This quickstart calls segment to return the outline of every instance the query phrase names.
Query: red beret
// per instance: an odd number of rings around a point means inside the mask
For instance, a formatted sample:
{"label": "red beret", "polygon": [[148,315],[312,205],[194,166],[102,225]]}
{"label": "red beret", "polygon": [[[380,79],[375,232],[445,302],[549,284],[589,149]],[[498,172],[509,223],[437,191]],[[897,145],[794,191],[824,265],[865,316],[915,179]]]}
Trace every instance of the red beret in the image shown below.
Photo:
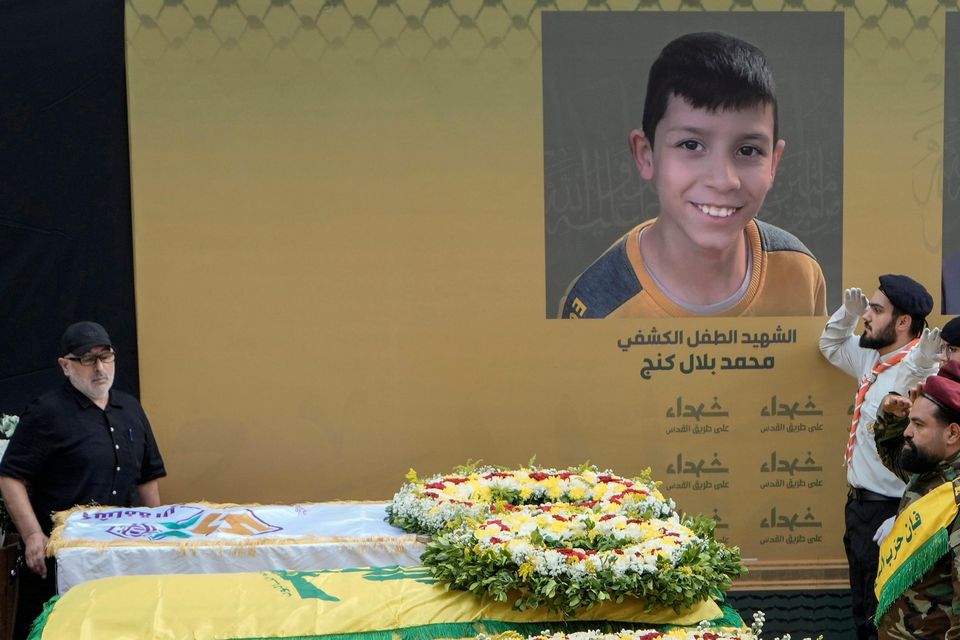
{"label": "red beret", "polygon": [[937,375],[927,377],[923,387],[923,394],[936,403],[960,416],[960,362],[949,361],[941,367]]}

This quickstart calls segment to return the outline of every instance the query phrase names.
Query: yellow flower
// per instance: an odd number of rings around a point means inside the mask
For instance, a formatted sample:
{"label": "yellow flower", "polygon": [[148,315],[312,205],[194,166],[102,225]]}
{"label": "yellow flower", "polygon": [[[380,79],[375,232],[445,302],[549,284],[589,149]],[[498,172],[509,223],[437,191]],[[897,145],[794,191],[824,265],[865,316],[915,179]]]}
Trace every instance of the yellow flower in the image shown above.
{"label": "yellow flower", "polygon": [[555,499],[559,498],[564,494],[560,485],[560,479],[556,477],[551,477],[544,481],[545,486],[546,485],[548,497]]}
{"label": "yellow flower", "polygon": [[571,488],[568,493],[569,497],[573,500],[578,501],[583,499],[586,495],[586,491],[584,487],[578,485]]}
{"label": "yellow flower", "polygon": [[512,528],[518,528],[534,519],[528,514],[523,512],[511,514],[510,516],[503,519],[506,524]]}
{"label": "yellow flower", "polygon": [[474,479],[469,482],[471,489],[472,496],[472,501],[477,502],[490,502],[491,490],[489,485],[483,484]]}
{"label": "yellow flower", "polygon": [[529,499],[533,492],[531,486],[525,485],[520,488],[519,494],[522,500]]}
{"label": "yellow flower", "polygon": [[565,532],[568,528],[568,523],[563,521],[557,520],[552,520],[552,522],[548,523],[547,528],[552,532],[557,533],[561,533]]}
{"label": "yellow flower", "polygon": [[518,574],[521,579],[526,579],[532,576],[535,571],[535,567],[533,563],[528,561],[520,565],[518,569]]}

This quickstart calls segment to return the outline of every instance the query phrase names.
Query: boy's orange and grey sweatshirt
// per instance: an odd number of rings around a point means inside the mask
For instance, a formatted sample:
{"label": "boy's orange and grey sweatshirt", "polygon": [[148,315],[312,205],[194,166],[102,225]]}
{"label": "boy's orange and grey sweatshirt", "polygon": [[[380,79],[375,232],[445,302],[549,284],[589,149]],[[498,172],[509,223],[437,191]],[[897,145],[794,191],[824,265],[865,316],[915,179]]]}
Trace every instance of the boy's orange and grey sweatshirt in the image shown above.
{"label": "boy's orange and grey sweatshirt", "polygon": [[[717,315],[722,316],[826,316],[826,287],[822,270],[811,252],[793,235],[773,225],[753,219],[745,228],[753,260],[747,291],[736,304]],[[640,252],[638,238],[640,232],[655,220],[649,220],[630,230],[573,281],[562,301],[559,318],[581,318],[688,317],[696,315],[673,302],[657,285],[647,270]]]}

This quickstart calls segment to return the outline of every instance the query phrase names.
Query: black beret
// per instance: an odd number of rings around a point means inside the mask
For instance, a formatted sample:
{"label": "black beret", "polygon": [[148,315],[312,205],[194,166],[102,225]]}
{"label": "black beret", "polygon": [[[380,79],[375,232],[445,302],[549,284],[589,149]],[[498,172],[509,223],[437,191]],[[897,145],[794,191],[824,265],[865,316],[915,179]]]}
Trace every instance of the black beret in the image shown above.
{"label": "black beret", "polygon": [[913,317],[925,318],[933,309],[933,299],[929,292],[919,283],[907,276],[895,274],[887,274],[879,277],[880,284],[879,288],[895,307],[904,313]]}
{"label": "black beret", "polygon": [[960,346],[960,316],[952,319],[944,325],[941,331],[941,337],[945,343],[955,346]]}

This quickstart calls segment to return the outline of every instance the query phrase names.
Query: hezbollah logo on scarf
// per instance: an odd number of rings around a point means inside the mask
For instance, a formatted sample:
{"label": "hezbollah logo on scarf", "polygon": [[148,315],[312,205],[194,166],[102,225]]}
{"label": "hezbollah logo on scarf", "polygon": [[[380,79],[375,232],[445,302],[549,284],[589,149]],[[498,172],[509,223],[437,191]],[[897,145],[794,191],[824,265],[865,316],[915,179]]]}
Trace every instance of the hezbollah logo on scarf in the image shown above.
{"label": "hezbollah logo on scarf", "polygon": [[937,561],[949,552],[949,535],[947,528],[958,515],[957,499],[955,495],[955,482],[945,482],[932,491],[907,506],[897,517],[891,532],[881,545],[878,572],[875,585],[875,592],[878,604],[874,621],[878,623],[892,603],[929,571]]}

